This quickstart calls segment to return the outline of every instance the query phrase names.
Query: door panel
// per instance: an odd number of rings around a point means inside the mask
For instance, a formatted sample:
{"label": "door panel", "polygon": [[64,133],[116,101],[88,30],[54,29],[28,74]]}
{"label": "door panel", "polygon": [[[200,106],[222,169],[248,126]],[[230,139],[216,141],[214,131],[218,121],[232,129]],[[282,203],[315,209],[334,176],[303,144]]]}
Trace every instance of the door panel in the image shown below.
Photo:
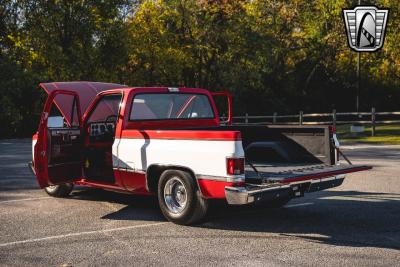
{"label": "door panel", "polygon": [[[74,92],[57,90],[52,92],[47,99],[40,123],[37,142],[35,146],[35,169],[37,178],[40,186],[45,187],[51,185],[69,182],[82,178],[82,161],[81,152],[83,144],[82,131],[80,125],[81,115],[78,95]],[[53,128],[48,121],[53,115],[60,116],[60,114],[56,114],[58,109],[54,100],[57,96],[57,99],[64,98],[71,98],[71,111],[68,118],[65,114],[61,114],[64,120],[64,125],[61,127]]]}
{"label": "door panel", "polygon": [[61,128],[63,129],[48,129],[48,174],[51,181],[54,184],[73,178],[81,178],[81,144],[82,140],[80,134],[80,128],[75,128],[67,129]]}

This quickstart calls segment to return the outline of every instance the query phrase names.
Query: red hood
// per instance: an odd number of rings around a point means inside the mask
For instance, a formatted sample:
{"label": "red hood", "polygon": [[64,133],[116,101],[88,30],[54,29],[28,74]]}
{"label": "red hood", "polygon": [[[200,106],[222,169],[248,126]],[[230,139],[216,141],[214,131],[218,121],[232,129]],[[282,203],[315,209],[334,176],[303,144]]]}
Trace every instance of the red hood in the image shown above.
{"label": "red hood", "polygon": [[[76,92],[79,96],[80,104],[82,115],[85,113],[90,104],[97,94],[103,91],[114,89],[122,88],[126,88],[128,86],[124,85],[110,83],[90,82],[54,82],[52,83],[41,83],[40,86],[42,88],[49,94],[53,91],[58,90],[64,90]],[[56,104],[59,108],[63,115],[69,118],[70,116],[72,103],[70,98],[63,98],[61,97],[54,100]]]}

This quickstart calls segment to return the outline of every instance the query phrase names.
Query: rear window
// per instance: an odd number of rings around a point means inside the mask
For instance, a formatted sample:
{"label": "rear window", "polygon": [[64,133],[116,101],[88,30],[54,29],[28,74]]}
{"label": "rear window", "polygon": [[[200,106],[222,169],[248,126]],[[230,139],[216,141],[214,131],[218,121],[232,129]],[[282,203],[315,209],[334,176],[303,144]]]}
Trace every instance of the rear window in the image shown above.
{"label": "rear window", "polygon": [[189,119],[210,119],[215,117],[211,105],[207,96],[202,94],[196,94],[156,93],[158,94],[151,93],[145,94],[137,94],[133,100],[130,116],[130,120],[144,120]]}

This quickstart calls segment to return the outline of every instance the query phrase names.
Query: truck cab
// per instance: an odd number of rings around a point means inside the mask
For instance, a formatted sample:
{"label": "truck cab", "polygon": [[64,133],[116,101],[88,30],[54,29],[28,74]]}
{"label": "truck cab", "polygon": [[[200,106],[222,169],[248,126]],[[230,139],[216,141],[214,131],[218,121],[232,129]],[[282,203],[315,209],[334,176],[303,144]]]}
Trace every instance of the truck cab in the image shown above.
{"label": "truck cab", "polygon": [[[223,199],[230,204],[239,205],[260,202],[285,203],[294,197],[301,196],[306,192],[316,191],[340,185],[346,173],[368,169],[368,166],[338,166],[334,132],[328,127],[240,126],[232,126],[231,97],[227,92],[213,93],[200,88],[132,87],[115,84],[82,82],[40,84],[48,94],[37,132],[32,139],[33,160],[32,166],[40,187],[49,194],[56,197],[67,196],[71,191],[74,184],[144,195],[157,195],[162,212],[168,220],[181,224],[189,224],[199,221],[206,213],[209,199]],[[221,121],[214,99],[223,96],[228,104],[226,121]]]}

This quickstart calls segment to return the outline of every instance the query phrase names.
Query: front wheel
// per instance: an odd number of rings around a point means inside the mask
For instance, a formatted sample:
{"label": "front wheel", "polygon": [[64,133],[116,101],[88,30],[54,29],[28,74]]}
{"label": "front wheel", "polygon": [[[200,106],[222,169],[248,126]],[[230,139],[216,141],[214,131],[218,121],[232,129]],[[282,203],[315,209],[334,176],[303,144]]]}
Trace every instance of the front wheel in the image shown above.
{"label": "front wheel", "polygon": [[44,189],[47,194],[54,197],[66,197],[70,194],[73,189],[73,184],[71,183],[66,183],[64,184],[54,185],[46,187]]}
{"label": "front wheel", "polygon": [[161,175],[158,186],[158,198],[160,207],[163,214],[169,221],[183,225],[189,225],[198,222],[205,217],[208,208],[208,204],[207,200],[202,198],[193,178],[190,174],[184,171],[176,170],[167,170]]}

